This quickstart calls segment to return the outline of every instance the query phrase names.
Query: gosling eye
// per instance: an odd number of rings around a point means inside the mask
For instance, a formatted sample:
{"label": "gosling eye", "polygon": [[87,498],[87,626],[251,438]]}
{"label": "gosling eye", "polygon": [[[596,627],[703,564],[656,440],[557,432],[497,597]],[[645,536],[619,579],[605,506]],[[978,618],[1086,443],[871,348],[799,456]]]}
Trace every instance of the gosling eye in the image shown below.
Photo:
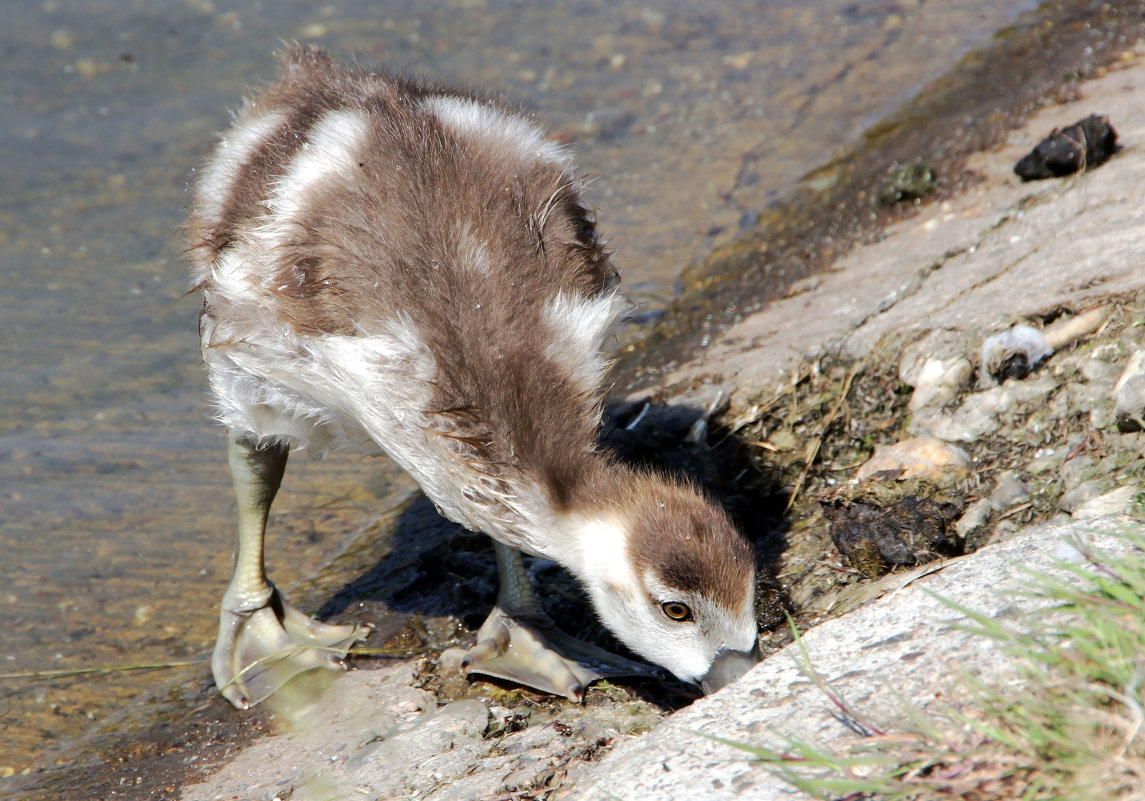
{"label": "gosling eye", "polygon": [[693,615],[692,611],[688,605],[681,602],[669,601],[661,604],[661,608],[664,614],[670,619],[677,622],[685,622],[693,620]]}

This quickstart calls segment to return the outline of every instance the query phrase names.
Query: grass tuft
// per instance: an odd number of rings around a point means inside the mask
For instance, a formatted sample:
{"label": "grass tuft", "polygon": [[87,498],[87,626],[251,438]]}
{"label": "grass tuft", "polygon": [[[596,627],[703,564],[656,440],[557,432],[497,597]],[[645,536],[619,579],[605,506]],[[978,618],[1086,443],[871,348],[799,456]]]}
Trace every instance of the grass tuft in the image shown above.
{"label": "grass tuft", "polygon": [[839,801],[926,801],[938,799],[1049,801],[1145,801],[1145,558],[1145,534],[1130,531],[1125,535],[1137,550],[1118,558],[1082,551],[1084,563],[1059,563],[1067,579],[1027,571],[1027,593],[1051,604],[1012,627],[946,600],[967,617],[966,629],[1001,642],[1020,679],[1003,690],[967,676],[965,701],[928,714],[898,697],[906,721],[901,732],[884,732],[869,724],[815,671],[797,634],[804,672],[836,706],[836,717],[854,731],[865,734],[839,755],[787,737],[782,747],[771,749],[725,740],[719,741],[748,753],[793,786],[817,798]]}

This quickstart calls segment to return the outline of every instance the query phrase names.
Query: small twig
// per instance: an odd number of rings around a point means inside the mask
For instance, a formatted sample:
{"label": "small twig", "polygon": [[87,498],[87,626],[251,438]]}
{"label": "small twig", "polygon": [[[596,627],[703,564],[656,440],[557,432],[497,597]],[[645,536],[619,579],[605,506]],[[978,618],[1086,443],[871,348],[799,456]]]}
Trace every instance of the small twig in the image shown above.
{"label": "small twig", "polygon": [[420,646],[401,646],[386,648],[364,648],[352,647],[347,654],[350,656],[381,656],[398,657],[424,653],[433,649],[421,644]]}
{"label": "small twig", "polygon": [[1033,502],[1028,502],[1014,507],[999,516],[999,520],[1006,519],[1021,513],[1033,507]]}
{"label": "small twig", "polygon": [[147,670],[165,669],[195,665],[204,662],[206,657],[200,657],[195,659],[160,663],[150,663],[102,667],[0,673],[0,680],[7,679],[31,679],[36,680],[62,678],[85,675]]}

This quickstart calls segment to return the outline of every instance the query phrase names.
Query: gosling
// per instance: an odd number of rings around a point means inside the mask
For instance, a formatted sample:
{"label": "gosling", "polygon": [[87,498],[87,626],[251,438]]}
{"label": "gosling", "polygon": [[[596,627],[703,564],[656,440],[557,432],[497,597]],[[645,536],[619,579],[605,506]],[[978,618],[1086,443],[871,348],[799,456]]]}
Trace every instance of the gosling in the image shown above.
{"label": "gosling", "polygon": [[266,577],[263,558],[265,524],[291,450],[385,453],[412,476],[445,517],[493,538],[500,581],[498,601],[464,662],[465,668],[578,700],[592,680],[648,669],[561,633],[541,610],[523,567],[521,551],[555,561],[578,577],[603,624],[637,655],[710,692],[744,674],[756,661],[753,551],[720,508],[688,485],[627,466],[596,444],[607,364],[599,351],[606,330],[622,307],[617,273],[589,212],[570,154],[531,119],[489,99],[385,74],[343,68],[317,48],[291,48],[281,80],[246,102],[196,178],[189,224],[194,285],[203,294],[200,341],[219,420],[226,428],[239,517],[234,572],[224,596],[212,666],[220,693],[240,709],[259,702],[298,672],[337,664],[369,627],[321,623],[292,608]]}

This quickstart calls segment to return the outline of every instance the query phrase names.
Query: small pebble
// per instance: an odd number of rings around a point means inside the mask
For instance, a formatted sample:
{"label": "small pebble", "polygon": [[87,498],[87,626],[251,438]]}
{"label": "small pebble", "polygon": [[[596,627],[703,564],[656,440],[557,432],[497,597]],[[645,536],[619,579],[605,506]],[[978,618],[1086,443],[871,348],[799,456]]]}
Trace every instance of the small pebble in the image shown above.
{"label": "small pebble", "polygon": [[102,66],[93,59],[89,58],[80,58],[74,64],[74,71],[85,79],[90,79],[96,77],[104,71]]}
{"label": "small pebble", "polygon": [[56,29],[51,35],[50,40],[53,47],[62,50],[70,49],[74,44],[74,38],[71,32],[65,29]]}
{"label": "small pebble", "polygon": [[[947,361],[965,357],[969,350],[966,334],[945,329],[937,329],[928,332],[920,339],[905,347],[899,360],[898,375],[901,381],[913,387],[918,385],[920,375],[926,363],[932,359]],[[821,276],[816,279],[822,281]]]}
{"label": "small pebble", "polygon": [[926,360],[918,374],[914,392],[910,401],[909,408],[914,411],[929,407],[942,407],[951,403],[957,398],[960,387],[970,378],[973,369],[968,359],[960,357],[949,359],[930,358]]}
{"label": "small pebble", "polygon": [[991,500],[983,498],[970,505],[959,519],[954,524],[955,531],[961,540],[966,541],[982,530],[984,526],[988,523],[993,510]]}
{"label": "small pebble", "polygon": [[1078,486],[1084,481],[1093,477],[1097,472],[1097,461],[1090,456],[1080,455],[1064,462],[1061,467],[1060,474],[1063,485],[1067,491]]}
{"label": "small pebble", "polygon": [[1113,390],[1115,405],[1114,414],[1119,430],[1125,433],[1139,431],[1145,428],[1145,349],[1135,351],[1115,384]]}
{"label": "small pebble", "polygon": [[994,510],[1000,513],[1027,501],[1030,496],[1030,486],[1012,474],[1000,478],[990,498],[990,503]]}
{"label": "small pebble", "polygon": [[920,478],[940,486],[952,484],[967,477],[972,463],[966,452],[958,447],[934,438],[912,438],[887,446],[878,446],[873,456],[857,470],[856,477],[861,480],[885,471],[902,471],[900,478]]}
{"label": "small pebble", "polygon": [[1007,331],[988,337],[983,343],[980,353],[980,379],[982,386],[989,386],[1010,379],[1023,379],[1055,351],[1046,342],[1043,333],[1028,325],[1019,324]]}

